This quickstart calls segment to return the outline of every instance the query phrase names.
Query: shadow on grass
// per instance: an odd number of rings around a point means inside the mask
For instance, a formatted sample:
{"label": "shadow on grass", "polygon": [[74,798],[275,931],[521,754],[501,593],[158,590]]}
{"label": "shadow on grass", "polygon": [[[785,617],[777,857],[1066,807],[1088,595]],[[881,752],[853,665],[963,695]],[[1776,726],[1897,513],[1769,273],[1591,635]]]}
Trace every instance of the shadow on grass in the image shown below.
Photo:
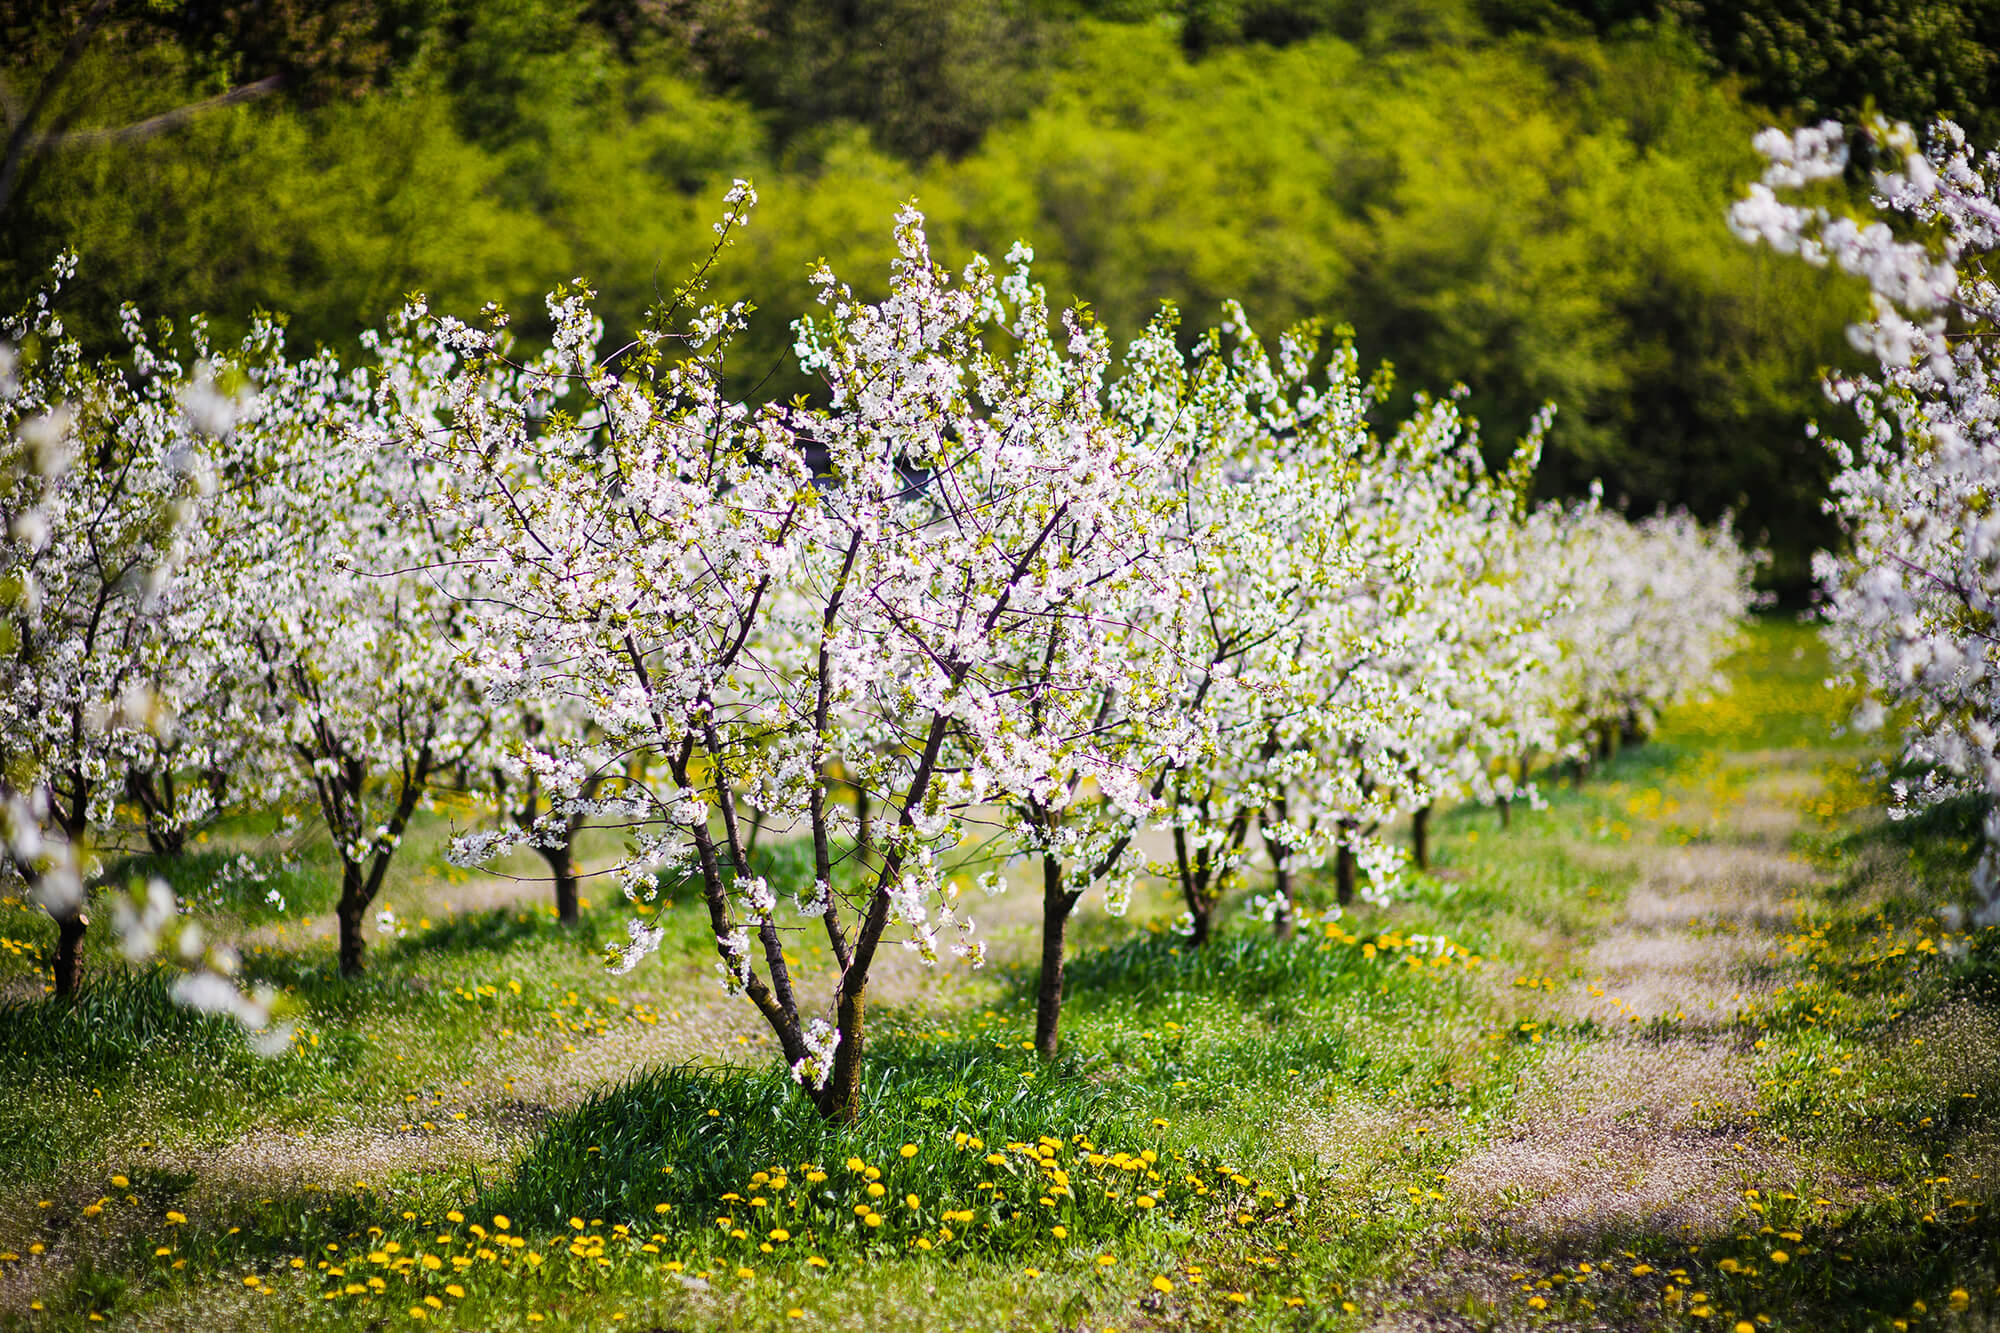
{"label": "shadow on grass", "polygon": [[[667,1068],[647,1071],[600,1093],[550,1124],[508,1181],[488,1191],[477,1207],[534,1226],[559,1226],[572,1215],[673,1229],[713,1227],[713,1214],[748,1208],[740,1197],[758,1172],[801,1175],[809,1164],[846,1178],[850,1158],[914,1181],[928,1199],[957,1191],[974,1198],[971,1175],[991,1172],[987,1157],[952,1141],[956,1133],[976,1135],[994,1150],[1048,1136],[1068,1143],[1079,1133],[1101,1143],[1140,1137],[1148,1124],[1142,1109],[1129,1105],[1117,1086],[1093,1081],[1065,1061],[1047,1067],[1024,1053],[1005,1054],[978,1040],[937,1042],[879,1038],[870,1044],[861,1113],[854,1126],[826,1122],[784,1070]],[[800,1178],[785,1203],[810,1187]]]}

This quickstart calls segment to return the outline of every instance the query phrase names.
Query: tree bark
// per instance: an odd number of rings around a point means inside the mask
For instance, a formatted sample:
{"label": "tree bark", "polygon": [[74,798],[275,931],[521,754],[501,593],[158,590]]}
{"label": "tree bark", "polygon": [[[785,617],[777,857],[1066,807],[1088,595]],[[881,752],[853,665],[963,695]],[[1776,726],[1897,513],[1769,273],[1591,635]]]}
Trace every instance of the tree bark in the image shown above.
{"label": "tree bark", "polygon": [[1501,796],[1496,803],[1501,827],[1505,829],[1511,827],[1511,798]]}
{"label": "tree bark", "polygon": [[1430,867],[1428,828],[1433,806],[1425,803],[1412,814],[1411,833],[1413,855],[1416,866],[1420,871],[1428,871]]}
{"label": "tree bark", "polygon": [[872,851],[872,840],[870,831],[871,803],[868,791],[857,783],[853,788],[856,825],[855,845],[857,856],[858,868],[866,868],[868,854]]}
{"label": "tree bark", "polygon": [[832,1070],[825,1085],[813,1095],[814,1107],[827,1122],[844,1125],[856,1124],[859,1118],[861,1057],[863,1044],[865,988],[858,991],[842,994],[837,1015],[837,1030],[842,1034],[841,1043],[835,1052]]}
{"label": "tree bark", "polygon": [[1063,890],[1060,861],[1052,855],[1043,856],[1044,879],[1041,969],[1037,993],[1035,1049],[1043,1059],[1052,1059],[1058,1054],[1059,1026],[1064,987],[1065,942],[1067,923],[1081,895]]}
{"label": "tree bark", "polygon": [[341,894],[336,911],[339,932],[338,949],[339,974],[348,978],[358,977],[363,972],[365,943],[362,934],[364,916],[368,903],[358,869],[344,868]]}
{"label": "tree bark", "polygon": [[561,843],[553,847],[537,846],[537,850],[549,867],[554,883],[554,889],[559,921],[566,926],[575,926],[579,920],[579,892],[572,845],[566,836]]}
{"label": "tree bark", "polygon": [[55,994],[60,997],[74,996],[79,986],[81,977],[80,949],[89,925],[89,920],[81,902],[76,907],[55,917],[58,932],[53,964]]}
{"label": "tree bark", "polygon": [[1355,896],[1356,876],[1356,861],[1352,849],[1344,843],[1338,849],[1336,855],[1336,899],[1338,904],[1344,907],[1351,904]]}
{"label": "tree bark", "polygon": [[1270,816],[1274,808],[1277,822],[1280,826],[1288,819],[1288,803],[1281,794],[1270,808],[1259,812],[1260,829],[1273,870],[1273,892],[1276,902],[1273,918],[1274,935],[1280,942],[1294,938],[1296,923],[1292,900],[1292,878],[1289,866],[1289,847],[1275,834]]}

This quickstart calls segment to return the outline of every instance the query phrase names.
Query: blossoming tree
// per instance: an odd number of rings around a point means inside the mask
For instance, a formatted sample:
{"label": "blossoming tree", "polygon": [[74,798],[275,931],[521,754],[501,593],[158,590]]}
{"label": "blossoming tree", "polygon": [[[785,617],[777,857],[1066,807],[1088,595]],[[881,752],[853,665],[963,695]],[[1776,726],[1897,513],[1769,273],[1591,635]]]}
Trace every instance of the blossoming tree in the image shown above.
{"label": "blossoming tree", "polygon": [[1858,216],[1812,194],[1816,183],[1838,179],[1850,169],[1849,131],[1831,122],[1795,132],[1765,131],[1755,142],[1768,167],[1730,214],[1738,233],[1815,264],[1831,264],[1868,282],[1873,315],[1850,330],[1854,343],[1877,362],[1873,373],[1829,377],[1828,396],[1857,412],[1862,428],[1857,444],[1828,441],[1839,465],[1832,504],[1848,530],[1848,551],[1820,557],[1815,568],[1828,601],[1828,639],[1838,659],[1872,697],[1860,721],[1878,725],[1887,706],[1906,710],[1905,752],[1922,776],[1896,784],[1894,814],[1905,815],[1959,796],[1983,803],[1985,848],[1973,876],[1979,924],[2000,923],[2000,537],[2000,440],[1995,380],[2000,304],[1989,258],[2000,245],[2000,159],[1972,148],[1956,125],[1940,121],[1923,147],[1909,127],[1875,118],[1854,132],[1872,170],[1874,216]]}

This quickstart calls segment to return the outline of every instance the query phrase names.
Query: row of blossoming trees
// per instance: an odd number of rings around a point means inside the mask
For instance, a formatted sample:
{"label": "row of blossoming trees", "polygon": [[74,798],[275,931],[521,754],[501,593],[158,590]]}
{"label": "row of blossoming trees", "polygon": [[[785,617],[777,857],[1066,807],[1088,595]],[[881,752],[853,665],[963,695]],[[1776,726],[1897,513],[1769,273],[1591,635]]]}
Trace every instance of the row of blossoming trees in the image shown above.
{"label": "row of blossoming trees", "polygon": [[[47,295],[4,332],[5,685],[0,743],[10,859],[59,922],[58,989],[72,988],[92,869],[121,839],[167,852],[219,812],[303,801],[318,810],[341,867],[339,963],[362,967],[364,923],[412,816],[441,788],[477,793],[497,814],[455,847],[469,865],[522,845],[540,850],[573,911],[573,839],[586,824],[624,829],[626,852],[602,872],[644,901],[672,879],[699,889],[727,985],[756,1005],[821,1111],[842,1118],[856,1106],[870,968],[884,945],[978,954],[962,890],[1024,878],[1040,893],[1044,926],[1037,1046],[1056,1052],[1066,923],[1086,893],[1121,907],[1143,874],[1178,885],[1193,942],[1207,941],[1224,894],[1256,876],[1281,935],[1293,928],[1297,876],[1330,863],[1341,899],[1391,885],[1401,860],[1381,831],[1406,813],[1421,833],[1434,802],[1528,797],[1531,764],[1591,757],[1713,679],[1718,656],[1750,601],[1751,560],[1730,536],[1672,514],[1631,523],[1597,503],[1531,505],[1539,430],[1495,472],[1453,400],[1424,400],[1393,430],[1373,427],[1389,385],[1304,328],[1265,346],[1237,312],[1189,346],[1168,311],[1114,363],[1110,341],[1084,310],[1053,317],[1021,251],[952,276],[932,259],[915,209],[899,217],[890,295],[868,303],[822,271],[822,316],[799,327],[797,358],[825,387],[819,404],[752,406],[726,392],[721,367],[743,310],[699,307],[699,274],[654,329],[608,356],[582,289],[552,297],[553,346],[517,357],[497,313],[477,328],[412,307],[353,364],[289,356],[274,325],[223,351],[192,330],[180,360],[151,345],[133,316],[129,365],[94,368],[66,341]],[[810,994],[784,943],[801,928],[823,932],[836,966],[830,994]],[[811,877],[776,885],[755,872],[759,832],[810,847]],[[630,968],[661,936],[636,912],[613,965]],[[751,198],[740,185],[718,230],[725,243]]]}
{"label": "row of blossoming trees", "polygon": [[[1838,658],[1871,696],[1858,721],[1871,727],[1898,710],[1911,776],[1896,781],[1894,815],[1905,816],[1953,799],[1983,806],[1985,849],[1972,874],[1980,925],[2000,924],[2000,383],[2000,292],[1992,267],[2000,242],[2000,157],[1972,150],[1956,125],[1941,121],[1923,146],[1908,127],[1878,119],[1850,133],[1831,121],[1787,136],[1773,129],[1757,141],[1769,167],[1732,213],[1739,233],[1820,265],[1831,263],[1869,283],[1873,317],[1849,331],[1857,347],[1877,362],[1875,374],[1832,375],[1825,384],[1830,398],[1860,415],[1859,443],[1832,442],[1840,468],[1832,500],[1850,535],[1849,550],[1821,558],[1817,571],[1828,600],[1828,636]],[[1872,216],[1855,216],[1837,183],[1866,172],[1873,184]]]}

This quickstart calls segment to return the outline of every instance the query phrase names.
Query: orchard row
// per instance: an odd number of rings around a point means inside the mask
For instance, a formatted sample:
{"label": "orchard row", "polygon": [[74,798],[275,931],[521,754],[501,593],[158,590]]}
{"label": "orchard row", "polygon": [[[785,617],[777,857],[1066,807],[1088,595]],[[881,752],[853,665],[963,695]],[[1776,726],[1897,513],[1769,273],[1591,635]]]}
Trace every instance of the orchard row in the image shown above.
{"label": "orchard row", "polygon": [[[1339,899],[1391,893],[1407,859],[1383,831],[1407,816],[1418,861],[1434,803],[1532,801],[1534,767],[1589,759],[1648,727],[1661,707],[1709,687],[1751,596],[1753,560],[1729,534],[1672,514],[1631,522],[1599,502],[1533,503],[1539,428],[1492,468],[1455,398],[1426,399],[1388,426],[1389,378],[1363,375],[1351,344],[1299,327],[1267,345],[1232,308],[1219,328],[1186,337],[1169,309],[1118,358],[1086,308],[1052,313],[1024,248],[953,274],[934,261],[914,207],[901,213],[887,297],[869,302],[822,270],[819,315],[797,326],[796,359],[822,388],[812,401],[755,406],[723,374],[745,309],[704,305],[698,272],[631,345],[606,351],[584,288],[554,294],[552,347],[517,352],[497,311],[476,328],[412,304],[352,362],[288,353],[276,323],[220,349],[194,327],[169,348],[128,315],[129,357],[94,366],[62,332],[57,282],[0,333],[0,414],[6,424],[0,734],[9,860],[58,922],[57,989],[73,988],[90,889],[118,848],[170,853],[215,818],[292,802],[317,809],[341,864],[339,963],[361,969],[366,919],[415,812],[447,788],[485,801],[493,819],[455,844],[464,864],[534,847],[573,912],[580,829],[621,828],[625,850],[604,873],[640,905],[683,883],[704,900],[724,984],[759,1008],[802,1088],[830,1118],[854,1114],[869,973],[882,946],[979,954],[970,889],[1038,893],[1044,922],[1037,1046],[1056,1052],[1066,923],[1086,893],[1121,907],[1142,875],[1178,885],[1191,944],[1205,943],[1225,894],[1252,885],[1280,934],[1296,927],[1298,876],[1331,865]],[[136,953],[177,923],[170,894],[119,902],[121,934]],[[810,994],[784,947],[800,928],[823,933],[837,968],[829,993]],[[186,996],[261,1020],[213,948]],[[811,872],[779,884],[753,872],[759,838],[810,849]],[[612,965],[629,969],[661,936],[636,908]],[[746,221],[753,194],[739,182],[718,225],[718,251]]]}

